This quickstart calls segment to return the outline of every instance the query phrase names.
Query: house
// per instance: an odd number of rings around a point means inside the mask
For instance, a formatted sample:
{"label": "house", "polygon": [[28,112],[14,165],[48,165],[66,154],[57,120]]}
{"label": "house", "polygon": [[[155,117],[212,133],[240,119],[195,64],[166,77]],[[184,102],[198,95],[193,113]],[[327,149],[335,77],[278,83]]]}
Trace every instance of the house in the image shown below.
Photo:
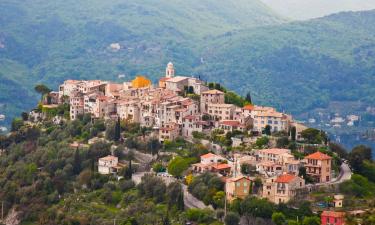
{"label": "house", "polygon": [[274,108],[270,107],[268,107],[254,106],[254,107],[251,111],[247,110],[250,114],[253,119],[254,119],[253,126],[254,131],[262,132],[267,125],[269,125],[271,129],[271,132],[286,131],[287,131],[290,125],[291,120],[292,120],[291,116],[288,115],[283,113],[277,112]]}
{"label": "house", "polygon": [[232,132],[236,130],[241,132],[245,131],[245,129],[246,127],[238,121],[234,120],[223,120],[218,122],[218,128],[222,130],[226,133],[228,132]]}
{"label": "house", "polygon": [[115,173],[121,168],[118,164],[118,158],[114,156],[110,155],[107,156],[102,158],[99,158],[98,165],[98,172],[101,174],[105,174],[103,175]]}
{"label": "house", "polygon": [[201,159],[200,163],[193,164],[191,169],[195,172],[199,173],[210,172],[214,172],[219,173],[223,175],[229,175],[231,171],[231,166],[226,163],[227,160],[223,157],[212,153],[208,153],[203,155],[199,158]]}
{"label": "house", "polygon": [[233,118],[233,114],[235,109],[235,105],[231,104],[213,104],[209,103],[207,109],[207,114],[211,116],[213,119],[218,121],[223,120],[232,120]]}
{"label": "house", "polygon": [[276,204],[282,203],[286,203],[296,195],[299,189],[303,189],[305,186],[305,180],[297,176],[289,174],[284,174],[279,176],[274,180],[268,180],[263,186],[263,190],[262,197],[266,198],[272,202]]}
{"label": "house", "polygon": [[169,123],[165,125],[164,126],[159,128],[159,141],[162,142],[166,141],[167,140],[175,140],[180,134],[180,130],[178,126],[178,124],[173,123]]}
{"label": "house", "polygon": [[304,158],[304,165],[306,169],[306,173],[313,178],[315,182],[321,183],[330,182],[331,180],[331,169],[332,157],[329,156],[319,151],[309,155]]}
{"label": "house", "polygon": [[263,161],[261,162],[256,164],[256,171],[260,173],[261,174],[269,176],[273,176],[282,173],[283,169],[282,165],[276,163],[272,161]]}
{"label": "house", "polygon": [[287,149],[273,148],[271,149],[265,149],[259,150],[256,152],[257,160],[260,161],[270,161],[280,163],[289,159],[294,159],[294,158],[291,154],[290,156],[291,150]]}
{"label": "house", "polygon": [[327,211],[323,211],[321,215],[321,225],[344,225],[345,223],[345,213],[343,212]]}
{"label": "house", "polygon": [[226,179],[225,183],[225,187],[226,197],[228,201],[231,201],[237,198],[243,199],[250,194],[251,194],[252,182],[249,178],[242,176],[241,177],[233,178]]}
{"label": "house", "polygon": [[193,132],[202,132],[208,128],[209,127],[209,123],[206,121],[202,121],[199,115],[189,115],[182,118],[182,135],[185,137],[193,138]]}
{"label": "house", "polygon": [[214,90],[209,90],[201,93],[200,102],[200,112],[203,113],[207,113],[208,109],[208,104],[223,104],[225,103],[224,92],[218,90],[212,89]]}

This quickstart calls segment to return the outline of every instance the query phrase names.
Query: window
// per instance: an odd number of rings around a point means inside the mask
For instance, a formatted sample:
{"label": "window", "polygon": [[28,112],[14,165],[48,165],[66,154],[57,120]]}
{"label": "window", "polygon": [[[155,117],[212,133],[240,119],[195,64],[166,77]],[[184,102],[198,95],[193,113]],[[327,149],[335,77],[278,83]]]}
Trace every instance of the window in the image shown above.
{"label": "window", "polygon": [[244,185],[245,188],[247,186],[247,182],[244,182],[243,186]]}
{"label": "window", "polygon": [[237,182],[236,185],[238,187],[240,187],[240,182]]}

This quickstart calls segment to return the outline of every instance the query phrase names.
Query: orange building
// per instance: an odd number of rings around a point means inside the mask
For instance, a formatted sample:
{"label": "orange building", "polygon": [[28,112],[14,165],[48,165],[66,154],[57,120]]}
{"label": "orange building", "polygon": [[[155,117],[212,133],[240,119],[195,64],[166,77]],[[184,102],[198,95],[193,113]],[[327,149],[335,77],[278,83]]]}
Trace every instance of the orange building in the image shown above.
{"label": "orange building", "polygon": [[331,169],[332,157],[329,156],[321,152],[318,151],[305,157],[305,163],[306,173],[312,177],[313,177],[314,181],[316,182],[323,183],[331,181]]}

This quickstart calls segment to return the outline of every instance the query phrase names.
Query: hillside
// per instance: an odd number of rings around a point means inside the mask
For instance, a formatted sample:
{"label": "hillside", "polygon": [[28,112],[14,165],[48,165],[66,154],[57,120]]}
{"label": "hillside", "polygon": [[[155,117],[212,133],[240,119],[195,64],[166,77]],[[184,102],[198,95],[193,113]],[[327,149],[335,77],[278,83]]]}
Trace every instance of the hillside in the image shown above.
{"label": "hillside", "polygon": [[375,10],[355,13],[341,13],[319,19],[303,22],[295,22],[277,26],[256,28],[234,33],[215,39],[205,53],[206,64],[199,68],[206,76],[208,80],[215,79],[236,90],[243,94],[248,90],[252,91],[256,103],[267,103],[295,114],[312,110],[316,108],[327,107],[331,101],[360,101],[369,105],[374,104],[375,100],[374,60],[375,42]]}
{"label": "hillside", "polygon": [[[127,79],[138,73],[144,73],[156,79],[167,61],[173,60],[178,66],[180,72],[190,73],[200,62],[195,50],[197,43],[204,43],[215,36],[229,31],[263,25],[277,24],[284,21],[259,1],[232,0],[228,1],[215,1],[211,0],[202,2],[197,0],[187,1],[178,0],[173,2],[165,0],[155,2],[147,0],[125,1],[118,0],[102,1],[97,0],[93,1],[49,1],[43,0],[11,1],[7,0],[0,3],[0,64],[1,84],[7,82],[7,86],[1,85],[0,91],[7,94],[1,96],[1,103],[7,106],[0,108],[1,113],[7,113],[8,119],[31,106],[28,99],[37,99],[32,90],[34,83],[43,82],[55,86],[65,78],[90,78],[117,79],[118,74],[125,74]],[[119,43],[122,48],[118,51],[109,48],[110,43]],[[22,95],[15,94],[14,89],[19,89]],[[15,99],[20,101],[18,106],[13,105]]]}
{"label": "hillside", "polygon": [[287,0],[279,1],[281,0],[261,0],[266,4],[277,12],[286,17],[293,19],[302,20],[320,17],[339,12],[344,11],[357,11],[375,9],[375,2],[372,0],[342,0],[338,1],[332,0]]}

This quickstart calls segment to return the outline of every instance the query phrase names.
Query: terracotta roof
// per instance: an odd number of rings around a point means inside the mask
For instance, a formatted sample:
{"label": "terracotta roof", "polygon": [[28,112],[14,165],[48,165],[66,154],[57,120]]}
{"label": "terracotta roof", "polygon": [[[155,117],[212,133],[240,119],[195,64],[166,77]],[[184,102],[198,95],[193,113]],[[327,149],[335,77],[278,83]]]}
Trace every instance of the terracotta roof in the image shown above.
{"label": "terracotta roof", "polygon": [[202,158],[206,158],[215,157],[216,155],[212,153],[208,153],[200,156]]}
{"label": "terracotta roof", "polygon": [[296,176],[289,174],[285,174],[280,176],[274,181],[277,183],[288,183],[292,181],[296,178],[297,178]]}
{"label": "terracotta roof", "polygon": [[213,168],[217,169],[218,170],[226,169],[231,168],[231,166],[225,163],[221,164],[218,164],[213,166]]}
{"label": "terracotta roof", "polygon": [[224,92],[214,89],[212,90],[210,90],[202,92],[202,94],[224,94]]}
{"label": "terracotta roof", "polygon": [[326,160],[331,159],[333,158],[319,151],[318,151],[305,157],[305,159],[309,159],[322,160]]}
{"label": "terracotta roof", "polygon": [[345,212],[341,212],[329,211],[323,211],[321,215],[321,216],[334,217],[345,217]]}
{"label": "terracotta roof", "polygon": [[241,125],[239,121],[231,120],[224,120],[219,123],[221,124],[229,126],[239,126]]}
{"label": "terracotta roof", "polygon": [[226,179],[226,182],[235,182],[239,180],[244,179],[250,180],[250,179],[244,176],[239,176],[241,177],[231,178]]}
{"label": "terracotta roof", "polygon": [[259,152],[267,154],[274,154],[276,155],[281,154],[288,153],[291,151],[288,149],[281,149],[277,148],[273,148],[271,149],[265,149],[259,150]]}
{"label": "terracotta roof", "polygon": [[248,105],[246,105],[242,108],[245,110],[250,110],[250,111],[254,109],[254,106],[250,104]]}

